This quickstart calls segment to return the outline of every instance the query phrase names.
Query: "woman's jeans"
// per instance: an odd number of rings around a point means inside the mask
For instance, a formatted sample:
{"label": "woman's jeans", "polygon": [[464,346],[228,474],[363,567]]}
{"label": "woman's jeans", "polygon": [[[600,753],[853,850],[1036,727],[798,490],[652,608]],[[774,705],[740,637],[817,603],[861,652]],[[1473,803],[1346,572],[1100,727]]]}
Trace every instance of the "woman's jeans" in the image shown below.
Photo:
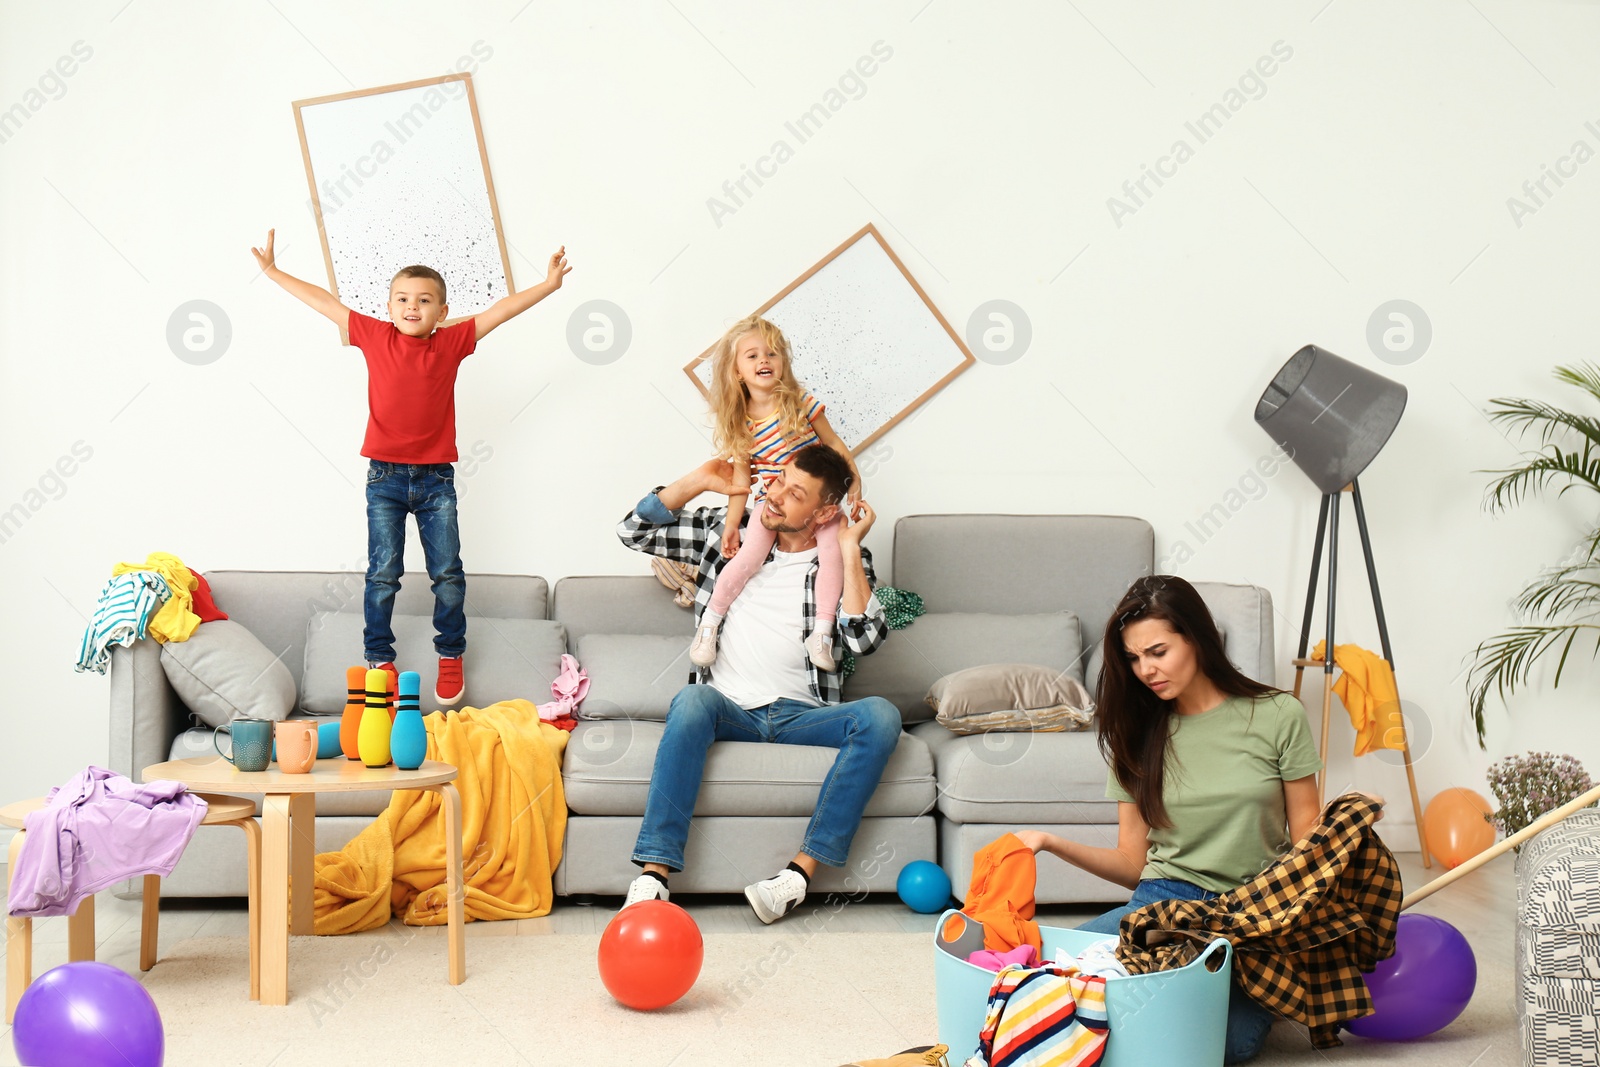
{"label": "woman's jeans", "polygon": [[[1248,1062],[1259,1053],[1276,1015],[1253,1001],[1235,981],[1231,988],[1228,1012],[1225,1064]],[[1080,930],[1116,936],[1120,933],[1120,922],[1123,917],[1147,905],[1168,899],[1189,900],[1211,900],[1219,894],[1184,881],[1167,879],[1146,879],[1140,881],[1128,903],[1079,926]]]}

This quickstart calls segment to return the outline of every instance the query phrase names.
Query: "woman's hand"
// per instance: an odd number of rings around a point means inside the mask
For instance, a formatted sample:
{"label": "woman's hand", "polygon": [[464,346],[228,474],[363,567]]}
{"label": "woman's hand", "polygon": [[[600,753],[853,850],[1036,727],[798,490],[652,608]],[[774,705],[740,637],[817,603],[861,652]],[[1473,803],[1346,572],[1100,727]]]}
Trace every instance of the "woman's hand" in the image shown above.
{"label": "woman's hand", "polygon": [[1034,830],[1024,830],[1013,833],[1021,843],[1036,855],[1042,851],[1049,851],[1048,846],[1053,835],[1046,832]]}

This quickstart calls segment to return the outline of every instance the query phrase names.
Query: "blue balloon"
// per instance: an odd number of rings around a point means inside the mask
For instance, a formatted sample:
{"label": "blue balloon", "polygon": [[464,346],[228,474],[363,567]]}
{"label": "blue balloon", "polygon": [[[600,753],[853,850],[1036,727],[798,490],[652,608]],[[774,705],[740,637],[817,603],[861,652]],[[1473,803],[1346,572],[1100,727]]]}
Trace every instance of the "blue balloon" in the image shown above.
{"label": "blue balloon", "polygon": [[914,911],[924,914],[934,914],[943,911],[951,898],[951,883],[947,874],[936,864],[926,860],[917,860],[905,865],[898,876],[896,889],[901,900]]}
{"label": "blue balloon", "polygon": [[101,962],[81,961],[59,966],[45,973],[24,992],[17,1005],[12,1032],[14,1046],[19,1062],[40,1067],[161,1067],[164,1057],[164,1030],[155,1003],[142,984],[118,968]]}

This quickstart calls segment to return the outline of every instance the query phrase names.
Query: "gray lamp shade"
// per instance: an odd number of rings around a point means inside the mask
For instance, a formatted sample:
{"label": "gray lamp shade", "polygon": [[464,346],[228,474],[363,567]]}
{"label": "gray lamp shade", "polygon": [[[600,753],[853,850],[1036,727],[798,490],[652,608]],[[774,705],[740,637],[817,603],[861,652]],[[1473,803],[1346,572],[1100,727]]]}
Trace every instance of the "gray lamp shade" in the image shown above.
{"label": "gray lamp shade", "polygon": [[1326,494],[1339,492],[1368,466],[1385,444],[1400,420],[1408,397],[1406,387],[1313,345],[1307,345],[1295,353],[1276,374],[1256,405],[1255,420],[1272,439],[1282,445],[1297,466]]}

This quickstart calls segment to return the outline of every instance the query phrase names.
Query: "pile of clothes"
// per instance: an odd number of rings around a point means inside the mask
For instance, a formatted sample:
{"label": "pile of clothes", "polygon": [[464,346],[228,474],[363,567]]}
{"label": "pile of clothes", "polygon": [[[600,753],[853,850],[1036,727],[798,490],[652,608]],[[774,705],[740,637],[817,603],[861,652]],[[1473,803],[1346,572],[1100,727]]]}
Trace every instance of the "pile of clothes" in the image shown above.
{"label": "pile of clothes", "polygon": [[84,633],[75,671],[105,674],[113,646],[127,646],[148,636],[161,644],[186,641],[201,623],[227,619],[227,615],[217,610],[204,577],[186,567],[176,555],[155,551],[142,563],[117,563],[101,592],[94,614]]}
{"label": "pile of clothes", "polygon": [[[1111,1034],[1105,1007],[1106,981],[1188,966],[1220,935],[1233,944],[1234,980],[1249,998],[1277,1015],[1306,1025],[1314,1048],[1337,1046],[1340,1024],[1374,1011],[1363,976],[1393,954],[1403,890],[1397,863],[1374,830],[1382,806],[1365,794],[1351,793],[1329,802],[1314,828],[1296,847],[1247,884],[1208,900],[1164,900],[1124,916],[1119,937],[1091,944],[1079,955],[1046,962],[1034,913],[1035,857],[1013,834],[1006,834],[977,853],[964,913],[983,924],[985,942],[967,961],[996,971],[978,1053],[967,1062],[970,1067],[1007,1063],[1055,1062],[1086,1065],[1100,1062]],[[1058,1060],[1037,1058],[1044,1043],[1057,1050]]]}

